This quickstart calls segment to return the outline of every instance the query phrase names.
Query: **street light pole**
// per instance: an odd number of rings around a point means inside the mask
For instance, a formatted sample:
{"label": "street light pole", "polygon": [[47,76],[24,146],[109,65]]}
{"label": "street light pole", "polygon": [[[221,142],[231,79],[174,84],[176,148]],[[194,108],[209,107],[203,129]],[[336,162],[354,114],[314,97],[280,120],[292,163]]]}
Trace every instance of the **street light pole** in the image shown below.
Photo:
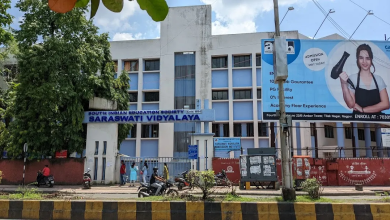
{"label": "street light pole", "polygon": [[[282,193],[283,198],[285,201],[290,200],[296,200],[295,190],[293,188],[292,178],[291,171],[291,166],[290,162],[291,158],[290,150],[288,149],[287,142],[286,128],[288,128],[287,117],[286,118],[285,106],[284,87],[284,83],[287,78],[288,73],[287,66],[287,59],[286,48],[280,48],[279,42],[281,44],[280,37],[280,28],[278,6],[278,0],[273,0],[274,6],[275,33],[274,50],[274,69],[276,68],[276,73],[274,70],[275,77],[278,83],[279,95],[279,103],[280,119],[279,117],[280,125],[280,139],[282,163],[282,180],[283,184]],[[285,63],[276,61],[279,60],[275,57],[281,58],[285,58]],[[278,78],[279,71],[285,77]],[[276,54],[280,52],[282,54]],[[281,71],[287,71],[284,73]]]}
{"label": "street light pole", "polygon": [[363,22],[366,18],[368,15],[373,15],[373,14],[372,10],[369,10],[366,15],[355,30],[352,34],[349,39],[350,40],[354,34]]}
{"label": "street light pole", "polygon": [[294,7],[289,7],[284,16],[279,24],[279,26],[280,26],[286,16],[289,11],[294,10]]}
{"label": "street light pole", "polygon": [[315,38],[315,37],[322,26],[326,19],[330,13],[334,13],[335,11],[331,9],[330,9],[326,16],[322,22],[320,26],[316,32],[313,38],[314,40]]}

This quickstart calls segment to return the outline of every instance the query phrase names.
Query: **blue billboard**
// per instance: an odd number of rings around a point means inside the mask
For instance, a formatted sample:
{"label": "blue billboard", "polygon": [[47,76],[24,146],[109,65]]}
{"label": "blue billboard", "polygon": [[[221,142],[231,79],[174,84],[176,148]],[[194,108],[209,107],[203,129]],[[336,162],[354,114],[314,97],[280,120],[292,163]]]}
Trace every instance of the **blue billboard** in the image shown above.
{"label": "blue billboard", "polygon": [[198,159],[198,145],[189,145],[188,148],[188,159]]}
{"label": "blue billboard", "polygon": [[214,149],[216,151],[236,151],[241,150],[241,138],[237,137],[238,138],[232,138],[218,137],[213,139]]}
{"label": "blue billboard", "polygon": [[[390,106],[387,85],[390,85],[390,41],[352,41],[330,40],[309,40],[287,39],[287,49],[288,77],[284,85],[286,113],[292,116],[293,120],[312,121],[390,121]],[[273,39],[262,40],[262,78],[263,120],[277,120],[276,111],[279,107],[278,85],[274,83],[273,54]]]}

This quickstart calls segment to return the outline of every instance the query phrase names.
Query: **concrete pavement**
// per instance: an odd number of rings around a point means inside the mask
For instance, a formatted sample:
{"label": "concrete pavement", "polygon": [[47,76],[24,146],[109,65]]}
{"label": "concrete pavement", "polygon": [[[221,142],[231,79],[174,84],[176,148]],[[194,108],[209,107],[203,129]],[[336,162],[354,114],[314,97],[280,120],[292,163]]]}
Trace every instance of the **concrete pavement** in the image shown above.
{"label": "concrete pavement", "polygon": [[[52,188],[29,186],[29,187],[38,189],[43,193],[85,194],[137,194],[138,184],[134,187],[129,187],[128,185],[119,187],[118,185],[108,186],[94,186],[90,189],[85,189],[80,185],[56,185]],[[325,186],[322,195],[325,196],[356,196],[369,195],[373,196],[377,193],[383,192],[385,191],[390,192],[390,186],[364,186],[362,191],[356,191],[355,187],[349,186],[342,186],[338,187],[332,186]],[[237,194],[242,195],[272,196],[278,196],[281,194],[280,190],[264,189],[257,189],[253,187],[249,190],[240,190],[237,186],[236,190]],[[16,185],[0,185],[0,192],[16,192],[20,186]],[[219,195],[223,195],[232,190],[226,187],[214,187],[215,194]],[[186,192],[192,194],[198,194],[202,193],[198,190],[183,190],[182,192]],[[300,191],[297,191],[297,195],[305,195],[308,193]]]}

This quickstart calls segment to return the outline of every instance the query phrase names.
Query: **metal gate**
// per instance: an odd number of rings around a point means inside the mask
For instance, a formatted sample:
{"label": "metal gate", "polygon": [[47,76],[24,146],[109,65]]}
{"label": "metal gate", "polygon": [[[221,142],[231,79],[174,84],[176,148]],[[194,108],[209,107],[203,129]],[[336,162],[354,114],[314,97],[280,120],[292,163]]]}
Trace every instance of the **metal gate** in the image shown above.
{"label": "metal gate", "polygon": [[169,179],[174,181],[174,177],[183,172],[191,169],[191,160],[187,158],[160,157],[150,157],[152,158],[144,157],[146,158],[140,157],[121,157],[121,160],[124,160],[126,167],[126,175],[130,176],[130,167],[133,162],[135,162],[135,166],[138,166],[137,178],[137,182],[142,181],[142,176],[140,173],[143,167],[144,162],[147,162],[148,168],[146,181],[149,181],[150,176],[153,172],[153,167],[158,167],[158,173],[161,177],[163,175],[164,163],[168,163],[167,164],[169,171]]}

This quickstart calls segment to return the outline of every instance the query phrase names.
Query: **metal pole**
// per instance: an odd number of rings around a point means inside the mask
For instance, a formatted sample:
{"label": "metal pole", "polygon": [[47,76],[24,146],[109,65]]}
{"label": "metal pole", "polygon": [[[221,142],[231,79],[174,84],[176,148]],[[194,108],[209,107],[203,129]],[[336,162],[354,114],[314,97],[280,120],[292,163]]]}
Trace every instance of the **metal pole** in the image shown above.
{"label": "metal pole", "polygon": [[372,13],[371,11],[372,10],[368,11],[366,15],[355,30],[352,34],[349,39],[349,41],[360,26],[362,23],[366,18],[366,17]]}
{"label": "metal pole", "polygon": [[[284,130],[284,127],[286,124],[285,99],[284,94],[284,83],[283,79],[278,81],[279,93],[279,97],[280,119],[280,142],[281,146],[282,168],[282,178],[283,184],[282,195],[284,200],[296,200],[295,191],[293,188],[291,171],[290,162],[291,154],[290,156],[290,151],[287,146],[287,138],[286,134]],[[278,6],[278,0],[273,0],[274,6],[275,37],[279,37],[280,35],[279,17]],[[274,65],[278,65],[275,62]]]}
{"label": "metal pole", "polygon": [[322,22],[320,26],[313,37],[314,40],[315,38],[315,37],[322,26],[328,16],[332,10],[331,8]]}

